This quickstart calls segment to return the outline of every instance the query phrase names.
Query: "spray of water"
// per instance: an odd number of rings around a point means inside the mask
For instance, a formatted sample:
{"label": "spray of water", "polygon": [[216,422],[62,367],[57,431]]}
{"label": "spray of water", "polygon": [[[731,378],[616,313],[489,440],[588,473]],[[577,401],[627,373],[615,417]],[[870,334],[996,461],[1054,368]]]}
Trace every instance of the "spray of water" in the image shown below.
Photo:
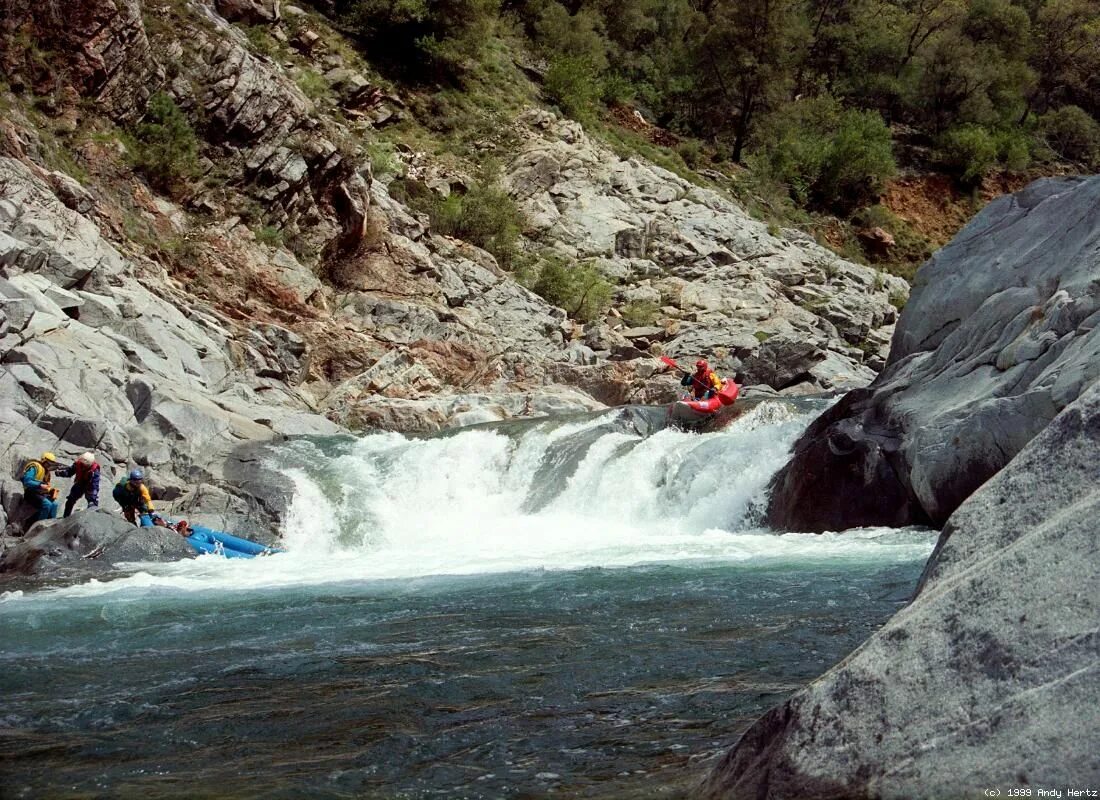
{"label": "spray of water", "polygon": [[785,461],[791,444],[816,412],[799,414],[782,402],[760,404],[724,431],[701,435],[667,429],[646,438],[612,428],[604,417],[568,424],[550,420],[510,432],[483,428],[437,438],[411,440],[394,433],[366,436],[332,458],[313,452],[307,467],[287,471],[297,489],[284,529],[285,554],[262,559],[230,561],[211,557],[164,565],[145,565],[137,574],[108,583],[94,582],[62,591],[92,594],[134,587],[161,586],[183,590],[232,589],[448,574],[463,575],[537,569],[615,568],[647,563],[730,562],[784,559],[908,559],[928,554],[931,538],[877,529],[826,535],[777,535],[757,527],[768,480]]}

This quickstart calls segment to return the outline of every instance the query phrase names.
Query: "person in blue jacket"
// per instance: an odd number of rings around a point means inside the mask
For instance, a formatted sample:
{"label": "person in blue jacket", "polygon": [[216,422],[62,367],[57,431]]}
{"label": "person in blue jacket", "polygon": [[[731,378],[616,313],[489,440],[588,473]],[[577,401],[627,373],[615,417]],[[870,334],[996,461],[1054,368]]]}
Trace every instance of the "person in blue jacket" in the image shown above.
{"label": "person in blue jacket", "polygon": [[88,508],[98,508],[99,504],[100,472],[100,466],[91,452],[85,452],[70,466],[56,470],[56,474],[61,477],[73,477],[74,479],[65,503],[64,517],[69,517],[81,496],[86,498]]}
{"label": "person in blue jacket", "polygon": [[57,498],[58,490],[51,486],[51,477],[57,466],[56,456],[51,452],[44,452],[39,460],[29,460],[24,466],[21,479],[24,489],[24,501],[38,509],[36,521],[56,518],[58,507]]}

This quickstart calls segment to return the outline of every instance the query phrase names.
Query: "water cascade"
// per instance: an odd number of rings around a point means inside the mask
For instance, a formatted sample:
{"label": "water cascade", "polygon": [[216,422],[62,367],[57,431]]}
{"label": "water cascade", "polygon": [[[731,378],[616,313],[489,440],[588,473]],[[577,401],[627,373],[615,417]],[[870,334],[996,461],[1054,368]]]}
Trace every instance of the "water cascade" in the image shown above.
{"label": "water cascade", "polygon": [[[703,435],[668,429],[642,437],[621,413],[481,427],[418,440],[396,434],[292,441],[282,451],[279,464],[297,488],[285,526],[286,553],[248,561],[206,557],[168,564],[136,564],[124,577],[35,592],[8,592],[0,598],[0,689],[10,701],[0,727],[0,760],[6,759],[11,785],[94,790],[101,785],[155,797],[182,796],[194,757],[204,762],[201,785],[237,792],[290,787],[317,796],[380,791],[419,797],[450,789],[470,797],[500,797],[560,790],[575,794],[643,791],[656,769],[669,786],[683,780],[699,757],[718,752],[760,712],[843,657],[905,601],[935,540],[929,531],[872,529],[815,535],[777,534],[758,527],[767,485],[799,433],[820,408],[769,400],[720,431]],[[118,748],[143,755],[104,767],[99,757]],[[219,764],[234,741],[232,763]],[[57,740],[64,748],[28,747]]]}

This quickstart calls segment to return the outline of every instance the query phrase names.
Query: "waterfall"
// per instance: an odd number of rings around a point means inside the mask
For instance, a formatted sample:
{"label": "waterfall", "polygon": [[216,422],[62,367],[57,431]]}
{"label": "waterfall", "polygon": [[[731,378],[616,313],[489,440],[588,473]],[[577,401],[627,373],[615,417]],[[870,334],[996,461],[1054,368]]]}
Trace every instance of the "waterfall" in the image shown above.
{"label": "waterfall", "polygon": [[578,420],[548,419],[479,427],[424,439],[386,433],[337,440],[297,440],[287,444],[280,462],[297,489],[284,525],[285,554],[253,560],[198,559],[168,564],[141,564],[139,573],[106,583],[94,582],[62,591],[78,594],[160,586],[189,590],[224,590],[429,576],[628,567],[643,564],[676,564],[790,560],[908,558],[928,547],[923,540],[880,529],[820,535],[775,533],[759,527],[769,479],[787,461],[790,445],[824,406],[797,407],[779,400],[760,403],[722,431],[700,434],[668,429],[643,437],[615,411]]}

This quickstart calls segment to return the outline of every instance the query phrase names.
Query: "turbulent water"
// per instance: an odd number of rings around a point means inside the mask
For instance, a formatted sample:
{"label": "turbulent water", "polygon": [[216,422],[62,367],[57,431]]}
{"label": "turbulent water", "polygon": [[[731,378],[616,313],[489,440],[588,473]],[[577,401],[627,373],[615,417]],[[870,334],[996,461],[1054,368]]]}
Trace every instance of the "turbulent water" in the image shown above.
{"label": "turbulent water", "polygon": [[0,784],[4,797],[103,796],[519,797],[675,794],[757,715],[849,653],[907,599],[935,538],[926,531],[863,530],[821,535],[778,535],[757,528],[765,486],[812,415],[780,403],[764,403],[720,433],[698,435],[666,430],[644,438],[604,417],[485,428],[414,441],[395,434],[294,442],[282,456],[297,491],[285,534],[286,554],[244,562],[208,557],[174,564],[136,565],[130,576],[31,594],[8,592],[0,602]]}

